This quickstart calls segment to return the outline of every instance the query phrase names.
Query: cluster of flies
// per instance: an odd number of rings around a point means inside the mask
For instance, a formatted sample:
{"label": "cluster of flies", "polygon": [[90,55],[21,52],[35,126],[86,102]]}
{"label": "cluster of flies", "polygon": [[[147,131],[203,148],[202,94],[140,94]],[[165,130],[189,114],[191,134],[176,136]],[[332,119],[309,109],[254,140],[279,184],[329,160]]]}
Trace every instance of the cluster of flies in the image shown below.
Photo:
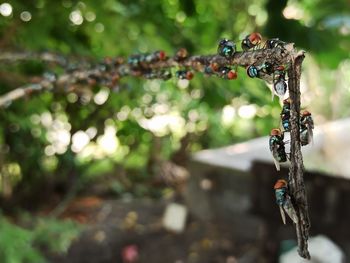
{"label": "cluster of flies", "polygon": [[[286,153],[285,146],[286,142],[284,140],[284,133],[291,131],[290,117],[291,101],[289,97],[283,101],[283,105],[281,113],[282,130],[279,128],[272,129],[270,134],[269,143],[271,153],[272,153],[274,162],[277,170],[280,171],[280,163],[286,162],[288,158],[288,154]],[[276,201],[279,207],[283,223],[286,224],[286,219],[285,212],[289,216],[294,223],[298,223],[298,218],[290,195],[287,181],[283,179],[278,179],[274,186],[275,191]],[[310,111],[304,110],[300,113],[299,120],[299,126],[300,142],[302,146],[308,145],[313,142],[313,132],[314,124]]]}
{"label": "cluster of flies", "polygon": [[[138,54],[130,56],[127,61],[129,66],[128,70],[131,70],[132,74],[142,76],[147,79],[160,79],[167,80],[174,77],[170,69],[158,69],[150,66],[155,63],[168,61],[168,57],[164,51],[157,51],[149,54]],[[263,63],[250,65],[246,67],[246,72],[249,77],[254,78],[259,78],[269,82],[273,81],[274,93],[280,97],[284,96],[287,90],[286,75],[286,69],[285,65],[276,65],[266,61]],[[175,73],[175,77],[179,79],[184,79],[191,80],[194,76],[193,70],[200,71],[209,76],[215,75],[221,78],[231,80],[237,79],[237,65],[232,67],[228,65],[221,65],[214,61],[207,60],[203,63],[194,62],[189,66],[178,69]],[[286,43],[276,38],[266,40],[262,46],[262,36],[258,33],[251,33],[244,38],[241,42],[241,47],[243,52],[260,49],[272,49],[277,47],[283,49]],[[227,39],[221,39],[218,45],[217,54],[227,59],[228,64],[237,51],[237,46],[235,42]],[[184,48],[180,48],[172,58],[172,60],[180,65],[187,59],[190,59],[188,51]]]}
{"label": "cluster of flies", "polygon": [[[285,96],[288,89],[286,74],[288,69],[288,65],[275,64],[269,61],[259,62],[259,64],[246,65],[246,74],[251,78],[259,78],[273,84],[273,89],[272,93],[281,98]],[[289,154],[286,153],[285,146],[288,142],[284,140],[284,134],[291,131],[290,117],[291,103],[290,97],[283,100],[283,105],[281,113],[281,128],[272,129],[270,134],[269,145],[276,168],[279,172],[280,168],[280,163],[286,162],[289,158]],[[140,54],[129,57],[128,62],[129,66],[135,71],[143,68],[142,76],[149,79],[169,79],[173,76],[170,71],[166,69],[156,70],[148,67],[151,63],[168,60],[163,50],[149,54]],[[290,195],[287,181],[283,179],[279,179],[274,185],[276,200],[279,207],[283,223],[286,224],[286,213],[295,224],[299,221]],[[257,32],[247,35],[241,42],[241,48],[243,52],[252,51],[262,49],[271,49],[278,48],[284,51],[286,43],[277,38],[269,39],[262,43],[262,36]],[[202,72],[207,75],[215,75],[225,79],[232,80],[237,78],[237,65],[232,67],[227,65],[221,66],[215,62],[211,62],[206,65],[192,65],[192,68]],[[313,133],[314,123],[310,112],[305,110],[300,113],[299,122],[300,141],[302,146],[307,145],[313,141]],[[235,42],[227,39],[223,39],[218,43],[217,54],[231,61],[237,51],[237,47]],[[195,74],[189,69],[184,68],[176,71],[175,76],[179,79],[184,79],[191,80]],[[188,58],[188,53],[186,49],[179,49],[173,58],[174,62],[182,62]]]}
{"label": "cluster of flies", "polygon": [[[134,75],[141,75],[147,79],[158,79],[167,80],[173,77],[173,75],[170,69],[154,69],[149,66],[155,63],[165,61],[169,59],[164,51],[158,51],[148,54],[139,54],[128,57],[128,64],[132,71]],[[190,80],[194,77],[194,73],[190,70],[184,69],[178,69],[175,73],[176,78],[181,79],[185,79]],[[184,47],[178,50],[173,58],[173,61],[180,62],[188,58],[188,52]]]}
{"label": "cluster of flies", "polygon": [[[281,117],[282,129],[278,128],[272,129],[270,134],[269,145],[277,171],[280,171],[280,163],[286,162],[289,156],[286,152],[285,148],[284,133],[291,131],[290,116],[291,118],[291,98],[283,99],[283,107],[280,115]],[[282,98],[284,97],[287,91],[286,71],[288,69],[286,65],[273,64],[269,62],[264,62],[257,65],[254,64],[247,66],[246,71],[248,76],[252,78],[260,78],[269,82],[272,80],[273,84],[273,93]],[[283,223],[286,224],[286,213],[289,217],[296,225],[298,222],[298,217],[291,198],[287,181],[283,179],[278,179],[274,186],[276,201],[279,207]],[[300,113],[299,120],[300,141],[302,146],[307,145],[313,141],[313,133],[314,123],[310,112],[305,110]],[[260,33],[253,33],[245,37],[241,43],[242,51],[248,51],[252,49],[260,49],[261,41],[262,39]],[[235,44],[231,41],[225,39],[219,42],[218,54],[231,59],[236,49]],[[266,41],[262,48],[267,49],[277,48],[284,49],[285,42],[275,38]]]}
{"label": "cluster of flies", "polygon": [[[159,79],[166,80],[171,79],[174,74],[176,78],[182,80],[191,80],[194,76],[194,71],[198,71],[203,73],[208,76],[217,76],[224,79],[231,80],[237,79],[237,65],[233,65],[232,60],[237,52],[236,42],[227,39],[223,39],[218,42],[217,54],[213,56],[197,56],[191,57],[186,49],[182,48],[177,51],[174,56],[170,57],[162,50],[151,53],[141,54],[135,54],[128,57],[126,61],[121,57],[113,58],[107,57],[95,67],[89,69],[87,74],[83,73],[86,66],[84,63],[83,71],[76,63],[69,64],[67,68],[67,73],[71,74],[75,77],[71,82],[76,84],[101,85],[113,88],[118,88],[120,78],[128,75],[138,77],[142,77],[148,79]],[[272,92],[280,97],[284,96],[287,90],[286,75],[287,66],[274,64],[266,61],[265,62],[246,66],[246,72],[249,77],[262,79],[270,83],[273,81],[274,91]],[[270,49],[277,48],[284,49],[285,42],[275,38],[266,40],[262,45],[262,36],[258,33],[250,33],[241,42],[241,49],[240,53],[262,49]],[[53,85],[57,80],[55,75],[54,78],[45,76],[41,79]],[[176,67],[175,73],[170,69]],[[33,82],[40,81],[35,79]],[[217,58],[225,58],[221,60]]]}
{"label": "cluster of flies", "polygon": [[[254,64],[246,66],[246,72],[249,77],[254,78],[259,78],[264,80],[268,82],[273,82],[273,95],[275,94],[280,97],[282,97],[287,93],[286,73],[287,67],[284,65],[276,64],[266,61],[258,64]],[[241,42],[241,47],[244,52],[252,50],[269,49],[278,48],[283,50],[286,43],[276,38],[266,40],[262,46],[262,37],[259,33],[255,32],[246,36]],[[224,39],[219,42],[218,50],[218,54],[228,59],[232,59],[236,51],[236,45],[232,40]],[[229,73],[231,69],[226,67],[225,67],[224,71]],[[238,73],[235,73],[236,78]],[[229,76],[226,77],[230,80]]]}

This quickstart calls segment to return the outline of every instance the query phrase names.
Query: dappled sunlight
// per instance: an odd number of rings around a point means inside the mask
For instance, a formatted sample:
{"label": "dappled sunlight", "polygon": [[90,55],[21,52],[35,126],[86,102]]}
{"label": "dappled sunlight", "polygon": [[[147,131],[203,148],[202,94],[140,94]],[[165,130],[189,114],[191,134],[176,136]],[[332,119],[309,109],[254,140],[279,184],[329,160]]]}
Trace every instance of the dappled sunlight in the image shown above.
{"label": "dappled sunlight", "polygon": [[[56,154],[63,154],[66,152],[69,145],[71,141],[71,136],[70,132],[71,126],[67,121],[65,115],[59,115],[55,117],[49,112],[45,112],[40,115],[42,116],[34,115],[31,116],[31,121],[35,124],[40,124],[46,128],[46,139],[51,144],[45,147],[45,154],[49,156]],[[37,128],[33,128],[32,132],[34,136],[35,134],[40,137],[41,130]]]}
{"label": "dappled sunlight", "polygon": [[11,15],[13,10],[12,6],[8,3],[2,3],[0,6],[0,14],[3,16],[7,17]]}
{"label": "dappled sunlight", "polygon": [[[258,26],[262,26],[267,22],[268,16],[268,15],[263,6],[261,2],[257,2],[250,5],[249,5],[248,9],[248,13],[253,16],[255,17],[255,21]],[[242,38],[246,36],[245,34]]]}
{"label": "dappled sunlight", "polygon": [[[103,134],[97,137],[96,141],[89,140],[96,136],[96,130],[93,126],[86,130],[86,132],[80,133],[80,148],[79,152],[77,152],[78,156],[78,159],[84,162],[88,160],[93,159],[113,158],[117,160],[120,160],[126,156],[129,152],[129,147],[120,145],[120,142],[117,136],[117,131],[115,127],[110,125],[106,125]],[[75,145],[73,143],[72,147]]]}
{"label": "dappled sunlight", "polygon": [[9,198],[12,196],[13,192],[12,190],[15,185],[21,180],[23,175],[21,170],[21,166],[17,163],[13,162],[14,163],[9,163],[0,167],[0,189],[1,193],[4,197]]}
{"label": "dappled sunlight", "polygon": [[163,136],[170,133],[171,132],[178,137],[182,137],[185,133],[184,124],[185,126],[185,120],[176,112],[172,112],[172,113],[160,115],[156,115],[153,117],[149,119],[144,118],[139,120],[139,123],[143,128],[148,130],[152,132],[156,135],[159,136]]}
{"label": "dappled sunlight", "polygon": [[283,16],[288,19],[294,19],[298,20],[303,18],[304,14],[303,9],[302,9],[295,5],[288,5],[283,11]]}
{"label": "dappled sunlight", "polygon": [[120,144],[118,139],[116,136],[116,131],[115,127],[111,126],[106,126],[103,135],[98,137],[97,139],[97,143],[106,154],[111,154],[115,152],[119,146],[119,144]]}
{"label": "dappled sunlight", "polygon": [[110,93],[110,89],[106,88],[101,88],[99,92],[97,92],[94,96],[94,101],[97,105],[101,105],[105,103],[106,102],[108,98]]}
{"label": "dappled sunlight", "polygon": [[234,119],[236,115],[236,110],[233,106],[229,105],[227,105],[223,107],[221,119],[223,125],[226,126],[230,126],[234,123],[235,119]]}
{"label": "dappled sunlight", "polygon": [[51,143],[52,143],[53,148],[57,154],[62,154],[66,152],[68,147],[70,143],[70,132],[65,129],[64,129],[58,128],[60,129],[56,129],[48,131],[47,136],[48,141]]}
{"label": "dappled sunlight", "polygon": [[238,110],[238,114],[241,118],[245,119],[249,119],[253,118],[256,114],[257,110],[255,105],[251,104],[249,105],[245,105],[241,106]]}
{"label": "dappled sunlight", "polygon": [[92,139],[97,135],[97,131],[96,127],[90,127],[86,130],[86,134],[90,137],[88,138]]}
{"label": "dappled sunlight", "polygon": [[87,21],[92,22],[96,19],[96,14],[94,12],[90,11],[89,11],[87,12],[86,12],[84,16]]}
{"label": "dappled sunlight", "polygon": [[349,91],[350,81],[349,75],[350,65],[349,59],[345,59],[341,61],[336,69],[331,70],[320,67],[316,62],[311,55],[308,61],[306,61],[305,73],[301,80],[302,95],[303,103],[301,106],[310,108],[313,112],[315,116],[315,121],[320,124],[325,122],[330,119],[334,120],[340,118],[345,117],[350,115],[349,105],[350,93]]}
{"label": "dappled sunlight", "polygon": [[180,89],[186,89],[189,85],[189,80],[185,79],[182,79],[178,80],[177,84]]}
{"label": "dappled sunlight", "polygon": [[81,25],[83,23],[84,19],[80,11],[78,10],[74,10],[76,11],[72,11],[69,16],[70,21],[75,25]]}
{"label": "dappled sunlight", "polygon": [[116,116],[119,121],[125,121],[128,117],[131,111],[130,107],[126,105],[124,105],[119,112],[117,112]]}
{"label": "dappled sunlight", "polygon": [[82,131],[77,131],[72,137],[72,145],[71,147],[72,151],[78,153],[82,151],[86,145],[90,142],[90,138],[88,134],[86,132]]}
{"label": "dappled sunlight", "polygon": [[20,15],[20,19],[25,22],[29,22],[32,18],[32,17],[31,13],[27,11],[23,11]]}

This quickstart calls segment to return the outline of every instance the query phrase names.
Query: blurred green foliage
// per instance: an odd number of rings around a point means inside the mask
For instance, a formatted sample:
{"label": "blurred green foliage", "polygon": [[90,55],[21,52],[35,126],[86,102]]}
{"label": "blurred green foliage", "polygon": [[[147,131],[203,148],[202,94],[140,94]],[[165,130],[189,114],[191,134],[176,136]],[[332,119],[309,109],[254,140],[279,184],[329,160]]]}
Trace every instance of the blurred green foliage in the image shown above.
{"label": "blurred green foliage", "polygon": [[[68,180],[69,174],[78,174],[82,182],[94,182],[96,176],[115,171],[117,165],[127,169],[144,170],[149,160],[153,136],[162,136],[161,152],[166,160],[180,147],[180,139],[187,134],[193,134],[189,151],[220,146],[267,133],[271,127],[278,125],[278,101],[270,101],[270,93],[263,82],[246,78],[242,69],[239,79],[232,82],[212,78],[208,79],[199,75],[189,84],[181,87],[174,79],[167,82],[137,80],[130,78],[123,81],[120,92],[110,92],[106,87],[98,87],[79,96],[73,93],[45,93],[18,101],[1,111],[0,132],[2,173],[2,181],[7,181],[29,195],[37,188],[55,180],[63,183]],[[266,33],[266,37],[277,37],[292,42],[314,54],[315,62],[334,69],[349,52],[349,14],[340,11],[345,9],[347,2],[313,1],[222,1],[219,5],[213,2],[172,0],[156,1],[119,1],[111,0],[100,3],[93,1],[56,1],[38,0],[34,1],[8,1],[6,10],[3,2],[0,20],[1,47],[8,50],[20,49],[35,51],[50,50],[73,56],[85,56],[96,59],[103,57],[153,51],[157,48],[166,50],[170,55],[179,47],[185,47],[193,54],[215,53],[217,40],[226,36],[237,41],[253,30]],[[38,61],[30,61],[19,65],[1,66],[1,93],[27,82],[31,76],[40,75],[48,70],[47,66]],[[104,150],[102,141],[113,138],[112,148]],[[85,140],[82,146],[74,146],[73,136],[78,133],[77,141]],[[9,166],[16,167],[15,172],[9,172]],[[316,5],[324,5],[328,8],[316,8]],[[100,103],[97,96],[106,97]]]}
{"label": "blurred green foliage", "polygon": [[[197,75],[189,84],[179,83],[175,80],[164,82],[155,80],[149,81],[128,78],[122,81],[118,92],[102,87],[83,91],[83,96],[72,93],[48,92],[31,96],[15,102],[5,109],[0,109],[0,194],[8,198],[22,198],[21,204],[31,208],[42,198],[58,191],[65,193],[76,183],[82,189],[102,181],[109,190],[118,196],[131,193],[137,196],[151,195],[158,196],[158,192],[151,187],[151,174],[148,166],[153,158],[152,152],[156,152],[165,160],[171,158],[176,151],[181,148],[181,139],[190,134],[190,142],[186,151],[191,152],[206,148],[217,147],[267,134],[271,128],[279,125],[280,106],[278,100],[271,101],[271,93],[262,81],[246,78],[244,70],[240,68],[237,81],[229,81]],[[218,40],[224,36],[238,41],[252,31],[262,32],[265,37],[278,37],[283,40],[294,42],[299,47],[307,50],[308,56],[305,62],[303,99],[304,105],[310,107],[315,115],[316,122],[346,116],[350,113],[349,79],[350,25],[349,1],[301,0],[205,1],[197,0],[125,1],[109,0],[105,1],[39,0],[24,1],[8,0],[6,6],[0,2],[0,50],[54,51],[70,56],[83,56],[96,60],[108,56],[127,55],[163,49],[171,55],[180,47],[185,47],[193,54],[215,54]],[[0,89],[1,95],[27,82],[32,76],[44,74],[47,70],[59,72],[56,68],[49,68],[38,60],[25,63],[0,66]],[[13,231],[30,243],[34,238],[33,233],[13,227]],[[40,258],[34,250],[22,257]],[[154,151],[155,137],[160,137],[160,146]],[[8,3],[12,9],[8,14]]]}
{"label": "blurred green foliage", "polygon": [[[14,103],[0,113],[0,132],[2,173],[0,184],[17,185],[17,192],[29,195],[44,185],[60,182],[66,187],[72,174],[76,174],[81,182],[95,183],[96,177],[116,171],[116,167],[145,173],[150,156],[154,136],[162,136],[161,154],[167,160],[180,146],[180,139],[187,134],[192,134],[189,151],[221,146],[267,133],[271,127],[278,126],[279,105],[276,99],[271,103],[270,93],[263,82],[246,78],[244,70],[239,70],[239,80],[231,82],[213,78],[208,79],[199,75],[188,85],[179,85],[174,79],[166,82],[140,80],[129,78],[121,82],[121,92],[112,92],[103,86],[87,91],[81,96],[71,93],[46,93],[35,95]],[[12,10],[7,14],[3,3],[0,19],[1,48],[9,50],[53,51],[72,56],[86,56],[96,60],[107,56],[126,55],[163,49],[171,55],[178,47],[185,47],[193,54],[207,54],[215,52],[218,39],[227,37],[238,41],[251,31],[261,31],[268,37],[279,37],[284,40],[294,42],[314,55],[313,63],[323,64],[319,70],[330,70],[338,67],[339,62],[349,54],[349,14],[343,12],[348,2],[314,1],[224,1],[220,2],[171,0],[157,1],[121,1],[109,0],[99,4],[95,1],[56,1],[38,0],[34,1],[7,1]],[[1,67],[1,94],[27,82],[31,76],[40,75],[49,70],[58,72],[56,68],[49,68],[38,60]],[[74,145],[74,136],[78,132],[77,139],[84,146]],[[112,138],[112,146],[108,149],[102,145]],[[126,191],[133,191],[131,184],[121,187]],[[10,173],[8,167],[18,167]],[[315,8],[321,4],[328,8]],[[102,103],[97,99],[102,97]]]}
{"label": "blurred green foliage", "polygon": [[60,221],[48,218],[42,218],[34,220],[31,217],[25,216],[24,222],[29,222],[34,226],[25,228],[10,223],[2,216],[0,216],[0,229],[1,233],[0,238],[0,261],[4,263],[17,263],[21,262],[32,263],[38,263],[47,262],[42,253],[43,249],[47,253],[63,253],[67,251],[71,243],[78,235],[80,233],[81,227],[71,221]]}

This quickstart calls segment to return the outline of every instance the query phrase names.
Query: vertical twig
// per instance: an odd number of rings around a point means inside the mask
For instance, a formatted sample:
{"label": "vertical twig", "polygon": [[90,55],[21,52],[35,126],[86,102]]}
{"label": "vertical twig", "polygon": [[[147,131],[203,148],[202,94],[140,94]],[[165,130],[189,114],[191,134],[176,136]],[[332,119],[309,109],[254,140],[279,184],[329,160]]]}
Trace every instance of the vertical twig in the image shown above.
{"label": "vertical twig", "polygon": [[296,231],[298,242],[298,252],[301,257],[308,259],[310,259],[310,255],[308,249],[308,242],[310,225],[308,211],[308,205],[304,181],[303,174],[304,169],[301,148],[299,132],[300,100],[300,85],[301,67],[304,57],[304,52],[300,52],[296,56],[292,58],[291,65],[288,71],[288,78],[289,76],[288,84],[291,101],[291,116],[290,120],[291,124],[291,154],[290,158],[291,164],[289,172],[289,185],[291,194],[299,220],[296,226]]}

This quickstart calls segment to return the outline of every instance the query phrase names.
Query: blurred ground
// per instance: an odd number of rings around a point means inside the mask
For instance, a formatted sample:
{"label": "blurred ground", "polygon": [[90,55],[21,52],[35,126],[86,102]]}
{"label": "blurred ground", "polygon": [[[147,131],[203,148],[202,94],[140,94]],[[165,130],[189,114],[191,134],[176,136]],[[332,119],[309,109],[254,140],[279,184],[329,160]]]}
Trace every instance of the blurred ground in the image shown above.
{"label": "blurred ground", "polygon": [[[271,187],[279,176],[287,178],[288,168],[283,166],[280,173],[276,171],[266,145],[267,138],[263,137],[246,142],[218,149],[202,151],[194,155],[188,167],[191,175],[186,183],[177,189],[175,196],[168,200],[128,199],[111,200],[94,197],[75,198],[67,207],[60,217],[72,219],[87,226],[81,237],[72,246],[66,256],[51,256],[55,262],[71,262],[75,263],[86,262],[198,262],[277,262],[278,255],[291,249],[295,244],[295,231],[292,224],[283,225],[276,205]],[[308,198],[310,206],[310,215],[312,223],[311,236],[324,235],[328,237],[341,247],[347,256],[349,255],[348,222],[350,211],[344,205],[350,198],[349,193],[350,185],[345,164],[334,169],[330,165],[326,171],[321,164],[317,170],[309,168],[308,160],[328,154],[329,145],[336,145],[342,131],[348,128],[349,120],[345,119],[316,128],[314,145],[305,148],[306,167],[315,172],[307,171],[304,177],[308,188]],[[172,201],[186,205],[189,214],[184,231],[179,234],[169,232],[164,229],[162,221],[165,209]],[[131,247],[137,251],[139,261],[123,261],[121,257],[124,250]],[[345,152],[339,151],[339,156],[346,156]],[[331,138],[334,143],[327,143]],[[334,164],[329,160],[328,165]],[[325,162],[315,161],[320,164]],[[345,140],[341,140],[344,146]]]}
{"label": "blurred ground", "polygon": [[[188,218],[185,233],[177,234],[168,232],[162,228],[162,218],[166,203],[157,201],[145,200],[136,200],[128,202],[117,200],[102,200],[97,198],[89,197],[72,202],[64,213],[63,217],[77,220],[86,224],[86,229],[78,240],[74,242],[66,256],[50,255],[52,262],[68,263],[97,263],[122,262],[122,249],[131,245],[136,245],[139,256],[139,262],[150,262],[154,263],[173,262],[179,263],[184,262],[273,262],[263,257],[256,236],[246,227],[243,232],[238,225],[232,225],[225,223],[218,223],[202,222],[193,218]],[[260,221],[248,220],[244,224],[250,224],[252,229],[256,228]]]}

